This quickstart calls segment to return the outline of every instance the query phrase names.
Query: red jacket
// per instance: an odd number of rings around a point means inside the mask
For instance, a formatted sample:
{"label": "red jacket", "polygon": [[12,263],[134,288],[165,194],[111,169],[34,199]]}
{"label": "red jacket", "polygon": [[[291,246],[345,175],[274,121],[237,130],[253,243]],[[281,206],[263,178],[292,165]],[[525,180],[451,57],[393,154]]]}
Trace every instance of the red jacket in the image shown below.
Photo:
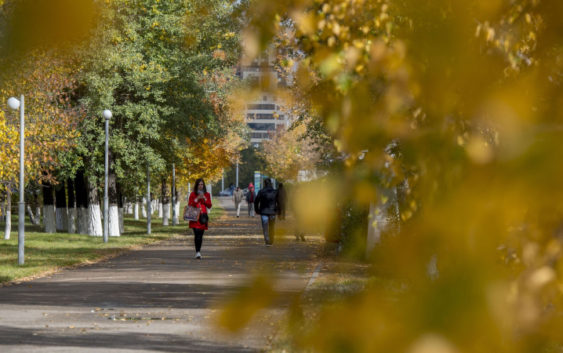
{"label": "red jacket", "polygon": [[[195,200],[197,197],[197,193],[191,192],[189,197],[188,204],[193,207],[197,207],[201,209],[201,213],[207,213],[207,210],[212,207],[211,198],[210,194],[207,191],[204,195],[205,201],[201,200],[201,199],[196,202]],[[207,225],[202,224],[198,221],[189,221],[189,228],[194,228],[198,229],[207,230],[208,229]]]}

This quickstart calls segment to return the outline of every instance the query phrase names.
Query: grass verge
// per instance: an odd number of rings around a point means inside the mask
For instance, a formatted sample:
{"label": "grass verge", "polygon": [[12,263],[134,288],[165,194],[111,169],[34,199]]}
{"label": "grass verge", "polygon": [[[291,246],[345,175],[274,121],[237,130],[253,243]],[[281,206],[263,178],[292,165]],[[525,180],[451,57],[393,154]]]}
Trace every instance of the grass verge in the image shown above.
{"label": "grass verge", "polygon": [[[40,277],[69,267],[95,263],[117,255],[129,250],[177,236],[190,234],[187,222],[180,220],[180,226],[162,226],[162,221],[153,215],[152,222],[152,235],[146,235],[146,219],[136,220],[129,216],[124,217],[125,232],[119,237],[110,237],[108,243],[103,243],[102,237],[93,237],[86,235],[62,233],[49,234],[41,232],[40,227],[27,223],[25,237],[25,263],[22,267],[17,264],[18,247],[17,216],[14,216],[12,222],[11,240],[0,240],[0,285],[16,281],[21,281]],[[210,215],[212,220],[218,219],[224,214],[224,210],[217,204]],[[4,225],[0,225],[1,230]]]}

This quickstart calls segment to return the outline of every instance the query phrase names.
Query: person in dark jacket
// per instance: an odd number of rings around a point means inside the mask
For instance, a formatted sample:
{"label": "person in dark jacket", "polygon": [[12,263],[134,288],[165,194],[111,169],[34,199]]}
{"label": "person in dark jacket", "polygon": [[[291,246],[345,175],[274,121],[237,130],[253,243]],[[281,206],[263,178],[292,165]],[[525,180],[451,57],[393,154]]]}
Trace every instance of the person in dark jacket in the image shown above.
{"label": "person in dark jacket", "polygon": [[254,208],[257,214],[261,216],[262,225],[266,246],[270,246],[274,243],[274,239],[275,217],[279,209],[278,191],[273,188],[271,180],[268,178],[264,180],[264,188],[261,189],[256,196],[254,203]]}

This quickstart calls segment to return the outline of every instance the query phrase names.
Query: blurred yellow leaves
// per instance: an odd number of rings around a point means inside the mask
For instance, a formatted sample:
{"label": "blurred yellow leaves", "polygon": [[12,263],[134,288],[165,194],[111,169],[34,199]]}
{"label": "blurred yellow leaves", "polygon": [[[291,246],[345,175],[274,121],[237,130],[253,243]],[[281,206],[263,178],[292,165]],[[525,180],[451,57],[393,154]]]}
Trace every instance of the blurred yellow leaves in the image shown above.
{"label": "blurred yellow leaves", "polygon": [[459,351],[449,342],[443,337],[436,335],[429,334],[422,337],[414,343],[412,347],[406,353],[458,353]]}
{"label": "blurred yellow leaves", "polygon": [[481,136],[476,136],[470,140],[467,144],[466,149],[469,156],[475,163],[480,164],[485,164],[491,161],[494,155],[491,147]]}
{"label": "blurred yellow leaves", "polygon": [[316,233],[323,233],[327,230],[326,227],[330,225],[333,218],[336,203],[345,201],[350,196],[338,186],[338,184],[328,180],[321,180],[308,183],[297,186],[293,189],[290,198],[295,213],[300,216],[297,218],[298,226],[303,232]]}
{"label": "blurred yellow leaves", "polygon": [[[370,223],[381,228],[381,242],[373,252],[373,268],[407,284],[406,296],[394,294],[389,306],[369,289],[349,300],[322,309],[312,329],[302,336],[295,332],[303,348],[318,352],[488,352],[539,353],[560,351],[563,306],[561,257],[563,213],[562,129],[563,103],[563,42],[561,20],[563,5],[560,1],[516,0],[434,1],[302,1],[288,3],[276,13],[288,15],[293,22],[286,29],[276,20],[282,50],[285,62],[295,62],[295,93],[328,133],[341,158],[342,171],[335,184],[319,182],[296,188],[297,212],[306,215],[307,226],[315,229],[337,217],[347,217],[339,207],[348,197],[363,205],[372,203],[378,206]],[[360,151],[370,150],[362,162],[357,160]],[[354,329],[342,326],[342,322],[354,322]],[[262,39],[269,31],[252,34]],[[386,147],[396,145],[396,150],[389,153]]]}
{"label": "blurred yellow leaves", "polygon": [[52,0],[46,1],[24,0],[11,0],[11,6],[7,9],[9,17],[4,31],[2,50],[2,55],[16,55],[46,47],[52,48],[77,43],[87,39],[90,31],[93,27],[97,18],[96,2],[92,0]]}
{"label": "blurred yellow leaves", "polygon": [[271,304],[278,295],[274,290],[272,284],[272,280],[264,276],[255,276],[249,285],[238,291],[236,295],[229,300],[223,307],[216,319],[219,326],[231,332],[237,332],[250,322],[250,321],[257,312],[265,308]]}

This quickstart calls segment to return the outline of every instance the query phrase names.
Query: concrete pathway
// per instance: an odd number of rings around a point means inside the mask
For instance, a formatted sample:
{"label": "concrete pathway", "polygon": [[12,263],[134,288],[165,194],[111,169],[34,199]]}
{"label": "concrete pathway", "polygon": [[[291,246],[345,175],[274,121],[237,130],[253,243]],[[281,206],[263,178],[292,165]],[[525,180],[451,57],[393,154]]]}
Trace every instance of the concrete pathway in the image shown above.
{"label": "concrete pathway", "polygon": [[0,352],[250,352],[263,351],[276,331],[276,324],[284,315],[287,300],[281,300],[273,306],[261,312],[250,327],[245,328],[241,336],[228,336],[215,327],[214,320],[218,307],[256,272],[270,271],[278,278],[276,287],[282,293],[281,298],[289,298],[291,293],[301,293],[314,271],[320,240],[314,239],[300,244],[289,238],[271,247],[264,247],[258,217],[250,219],[244,211],[241,218],[234,218],[234,208],[230,199],[215,198],[213,202],[221,202],[226,209],[226,215],[213,223],[205,236],[202,250],[203,260],[194,260],[193,236],[188,232],[166,242],[144,248],[92,266],[63,271],[52,276],[12,286],[0,288]]}

